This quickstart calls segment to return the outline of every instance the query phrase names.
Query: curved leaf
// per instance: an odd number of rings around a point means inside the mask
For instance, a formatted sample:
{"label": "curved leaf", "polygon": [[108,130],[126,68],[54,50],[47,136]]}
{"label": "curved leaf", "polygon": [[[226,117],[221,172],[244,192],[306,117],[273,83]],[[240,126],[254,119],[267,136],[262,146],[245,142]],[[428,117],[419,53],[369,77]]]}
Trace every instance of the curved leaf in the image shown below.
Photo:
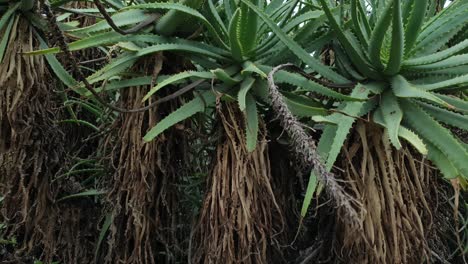
{"label": "curved leaf", "polygon": [[144,141],[148,142],[152,140],[166,130],[177,123],[182,121],[192,116],[197,113],[204,111],[206,107],[210,106],[214,103],[216,98],[214,94],[210,91],[207,91],[199,95],[189,102],[183,105],[178,109],[167,116],[160,121],[152,128],[147,132],[143,139]]}
{"label": "curved leaf", "polygon": [[246,125],[246,138],[247,150],[250,152],[254,151],[256,147],[259,128],[259,123],[257,110],[256,106],[256,102],[253,96],[249,93],[246,97],[246,109],[245,113]]}
{"label": "curved leaf", "polygon": [[155,87],[151,88],[149,92],[145,95],[142,101],[146,101],[147,100],[156,92],[166,86],[174,83],[184,79],[196,77],[197,78],[206,79],[210,79],[214,78],[214,75],[210,72],[204,72],[186,71],[188,72],[183,72],[176,74],[175,74],[164,80],[158,83]]}
{"label": "curved leaf", "polygon": [[405,99],[401,99],[400,104],[405,113],[404,119],[413,130],[419,133],[422,137],[440,150],[454,165],[463,175],[468,176],[468,153],[466,149],[447,129],[443,127],[419,107],[409,100]]}
{"label": "curved leaf", "polygon": [[315,59],[306,51],[280,29],[276,23],[269,18],[266,14],[251,3],[247,0],[240,0],[254,10],[257,14],[270,28],[278,37],[296,56],[313,69],[322,75],[326,78],[332,81],[339,83],[345,83],[349,82],[347,79],[332,70]]}

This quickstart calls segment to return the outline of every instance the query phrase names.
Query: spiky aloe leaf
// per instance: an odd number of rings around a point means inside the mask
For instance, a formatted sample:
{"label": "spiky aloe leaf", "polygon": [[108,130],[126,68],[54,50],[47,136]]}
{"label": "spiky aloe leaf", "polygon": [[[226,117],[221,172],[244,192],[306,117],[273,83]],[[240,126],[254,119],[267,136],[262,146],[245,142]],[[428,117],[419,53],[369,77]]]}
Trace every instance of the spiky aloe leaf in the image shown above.
{"label": "spiky aloe leaf", "polygon": [[422,24],[423,24],[427,7],[428,0],[418,0],[414,2],[411,9],[411,13],[407,25],[406,23],[405,36],[405,54],[409,53],[413,47],[414,43],[415,43],[421,29]]}
{"label": "spiky aloe leaf", "polygon": [[428,26],[424,28],[419,37],[412,53],[417,55],[426,54],[430,54],[437,51],[461,30],[462,30],[467,23],[466,17],[466,13],[468,9],[468,5],[466,1],[457,1],[460,2],[466,2],[459,5],[452,5],[445,9],[433,18],[436,18],[430,22]]}
{"label": "spiky aloe leaf", "polygon": [[[76,87],[78,83],[65,69],[55,56],[51,54],[46,54],[45,57],[52,70],[62,83],[66,85],[67,87],[72,88]],[[43,38],[38,34],[36,34],[36,37],[39,41],[39,47],[43,49],[48,48],[47,44]],[[81,94],[78,90],[76,90],[76,91]]]}
{"label": "spiky aloe leaf", "polygon": [[435,93],[435,95],[449,104],[455,107],[455,109],[454,110],[462,112],[466,114],[468,114],[468,101],[466,101],[462,100],[457,97],[447,95],[439,94]]}
{"label": "spiky aloe leaf", "polygon": [[260,69],[257,65],[250,61],[247,61],[243,63],[243,67],[241,73],[243,75],[249,74],[251,73],[255,73],[266,79],[267,77],[266,73],[261,70]]}
{"label": "spiky aloe leaf", "polygon": [[400,126],[399,131],[399,137],[403,138],[404,139],[413,146],[417,150],[423,155],[427,155],[428,151],[426,145],[419,136],[418,136],[412,131],[402,126]]}
{"label": "spiky aloe leaf", "polygon": [[311,117],[319,115],[325,115],[328,113],[322,104],[308,97],[306,97],[295,94],[288,92],[282,92],[285,101],[287,105],[289,110],[296,116],[301,117]]}
{"label": "spiky aloe leaf", "polygon": [[238,61],[243,61],[243,52],[241,46],[240,40],[238,35],[240,31],[239,26],[240,28],[241,12],[242,12],[240,8],[238,8],[233,15],[229,25],[229,36],[230,48],[232,56]]}
{"label": "spiky aloe leaf", "polygon": [[420,57],[418,57],[404,61],[403,65],[406,66],[411,66],[424,65],[433,63],[441,61],[450,57],[454,55],[467,48],[468,48],[468,39],[465,40],[451,47],[435,53]]}
{"label": "spiky aloe leaf", "polygon": [[172,75],[172,76],[158,83],[155,87],[151,88],[149,92],[145,95],[142,101],[146,101],[148,99],[156,92],[166,86],[174,83],[184,79],[191,78],[211,79],[215,77],[214,76],[213,73],[209,72],[204,72],[188,71]]}
{"label": "spiky aloe leaf", "polygon": [[[120,12],[112,15],[111,17],[117,26],[121,27],[135,24],[140,23],[146,20],[150,15],[146,14],[141,10],[123,10]],[[75,34],[84,35],[92,33],[111,29],[111,26],[104,20],[87,27],[77,28],[78,29],[69,30],[70,33]]]}
{"label": "spiky aloe leaf", "polygon": [[[151,76],[146,76],[142,77],[137,77],[129,79],[123,79],[113,80],[106,83],[104,87],[105,91],[109,91],[118,90],[124,88],[138,86],[148,85],[152,83],[153,79]],[[167,79],[169,76],[162,75],[157,78],[156,82],[160,82]],[[92,92],[87,91],[83,94],[86,96],[92,96]],[[103,88],[96,88],[95,91],[97,92],[101,92]]]}
{"label": "spiky aloe leaf", "polygon": [[135,53],[127,53],[114,60],[101,69],[96,72],[88,78],[89,82],[92,83],[109,78],[110,76],[114,76],[129,68],[139,58],[149,54],[158,52],[163,51],[179,51],[210,56],[215,55],[215,58],[219,56],[211,52],[202,48],[196,47],[192,45],[182,44],[158,44],[156,45],[147,47],[142,49]]}
{"label": "spiky aloe leaf", "polygon": [[256,102],[253,96],[249,93],[248,93],[246,97],[246,107],[245,112],[246,128],[246,138],[247,150],[250,152],[254,151],[256,147],[259,128],[259,122],[256,104]]}
{"label": "spiky aloe leaf", "polygon": [[391,143],[395,146],[396,150],[401,148],[401,144],[398,139],[399,130],[401,121],[403,117],[403,113],[399,105],[397,97],[393,93],[392,91],[387,91],[382,94],[380,108],[379,110],[383,117],[385,123],[385,127],[387,128],[389,136]]}
{"label": "spiky aloe leaf", "polygon": [[205,92],[200,94],[192,100],[187,103],[181,106],[181,107],[164,118],[148,131],[144,137],[144,141],[148,142],[152,140],[167,129],[179,122],[180,122],[196,114],[205,110],[205,108],[214,104],[216,98],[214,94],[210,91]]}
{"label": "spiky aloe leaf", "polygon": [[[334,164],[337,158],[355,120],[352,116],[356,116],[361,113],[361,109],[365,104],[362,102],[346,102],[345,105],[341,111],[347,114],[335,113],[329,117],[336,125],[326,125],[330,129],[325,129],[319,142],[319,153],[326,153],[326,166],[329,171]],[[351,96],[362,99],[366,99],[371,91],[364,86],[365,85],[359,84],[353,89]],[[325,146],[321,141],[327,142]]]}
{"label": "spiky aloe leaf", "polygon": [[349,82],[347,79],[333,71],[329,67],[325,66],[315,59],[306,51],[301,47],[293,40],[281,30],[276,23],[269,18],[264,12],[254,5],[247,0],[240,0],[252,9],[270,28],[278,37],[296,56],[313,69],[322,75],[326,78],[332,81],[339,83],[345,83]]}
{"label": "spiky aloe leaf", "polygon": [[433,94],[415,86],[411,84],[401,75],[396,75],[398,76],[393,77],[391,81],[392,90],[397,97],[404,98],[418,98],[425,99],[438,104],[443,105],[447,107],[452,107]]}
{"label": "spiky aloe leaf", "polygon": [[381,52],[382,46],[387,30],[391,23],[392,14],[392,10],[393,0],[388,1],[383,12],[379,17],[377,22],[372,32],[370,41],[369,46],[369,55],[371,62],[377,70],[383,70],[384,66],[381,59]]}
{"label": "spiky aloe leaf", "polygon": [[357,6],[361,4],[357,2],[359,1],[357,0],[351,0],[351,21],[353,22],[354,30],[357,36],[364,47],[364,48],[368,48],[368,36],[366,31],[361,24],[360,21],[361,16],[359,15],[360,11],[359,7]]}
{"label": "spiky aloe leaf", "polygon": [[130,6],[122,10],[132,9],[155,10],[172,10],[177,11],[181,13],[186,14],[198,19],[200,21],[205,25],[209,32],[211,32],[215,38],[215,40],[225,48],[229,48],[228,46],[218,34],[215,28],[201,13],[194,9],[179,3],[148,3],[146,4],[142,4]]}
{"label": "spiky aloe leaf", "polygon": [[[346,101],[359,101],[359,98],[355,98],[351,96],[344,95],[322,85],[308,79],[295,73],[291,73],[286,71],[280,71],[275,75],[276,83],[286,83],[300,87],[302,89],[324,95],[328,97]],[[271,71],[271,67],[262,65],[259,65],[259,67],[262,71],[267,72]]]}
{"label": "spiky aloe leaf", "polygon": [[420,102],[418,103],[422,108],[422,109],[438,121],[448,125],[454,126],[464,130],[468,130],[468,116],[466,115],[457,113],[444,109],[425,103]]}
{"label": "spiky aloe leaf", "polygon": [[[130,41],[138,43],[142,42],[150,44],[166,44],[170,43],[183,45],[187,47],[190,46],[199,49],[203,49],[212,53],[209,54],[217,54],[217,59],[226,60],[231,55],[227,51],[204,43],[177,38],[170,38],[152,34],[142,34],[122,35],[113,31],[111,32],[104,32],[69,43],[68,46],[70,51],[75,51],[83,49],[105,45],[112,45],[124,41]],[[61,52],[57,46],[53,48],[43,49],[26,53],[26,55],[37,55]]]}
{"label": "spiky aloe leaf", "polygon": [[255,78],[251,77],[246,77],[242,82],[238,93],[238,97],[237,102],[238,100],[239,107],[241,111],[245,111],[246,110],[247,100],[247,94],[254,84],[255,82]]}
{"label": "spiky aloe leaf", "polygon": [[466,162],[468,159],[468,153],[466,149],[447,129],[443,127],[411,100],[405,99],[400,99],[400,105],[405,113],[404,120],[409,126],[412,129],[422,136],[424,140],[428,141],[436,147],[452,162],[456,169],[464,175],[468,177],[468,163]]}
{"label": "spiky aloe leaf", "polygon": [[209,8],[211,16],[212,16],[217,23],[216,23],[217,25],[216,29],[218,29],[220,37],[221,36],[226,36],[228,35],[228,31],[216,8],[213,2],[213,0],[209,0],[208,3]]}
{"label": "spiky aloe leaf", "polygon": [[[239,23],[239,31],[238,35],[239,41],[244,54],[248,54],[249,52],[253,50],[256,45],[257,37],[257,16],[254,11],[241,2],[240,7],[242,11],[241,16]],[[258,6],[259,4],[259,0],[250,0],[253,5]]]}
{"label": "spiky aloe leaf", "polygon": [[455,86],[459,86],[461,85],[466,86],[468,83],[468,74],[465,74],[465,75],[454,78],[447,80],[435,83],[429,84],[417,85],[417,88],[422,89],[420,90],[431,91],[440,90],[454,87]]}
{"label": "spiky aloe leaf", "polygon": [[[418,137],[415,133],[408,129],[400,125],[398,129],[398,137],[399,137],[404,139],[414,147],[423,155],[427,155],[428,151],[425,144],[420,137]],[[379,108],[374,112],[373,117],[373,121],[378,124],[384,127],[386,127],[385,121],[383,117],[382,112]],[[385,130],[388,132],[388,129]]]}
{"label": "spiky aloe leaf", "polygon": [[325,0],[320,0],[321,6],[322,4],[323,9],[327,16],[332,28],[334,29],[340,42],[348,54],[355,67],[363,74],[369,77],[376,79],[380,79],[380,75],[375,71],[371,68],[368,62],[359,45],[351,40],[345,33],[336,20],[327,4]]}
{"label": "spiky aloe leaf", "polygon": [[231,76],[231,71],[219,68],[218,69],[212,70],[211,71],[216,77],[218,79],[230,86],[235,85],[239,83],[243,80],[240,75]]}
{"label": "spiky aloe leaf", "polygon": [[448,69],[463,65],[467,65],[468,63],[468,54],[462,54],[458,55],[455,55],[443,60],[434,63],[422,65],[419,65],[408,67],[408,71],[415,71],[419,73],[424,72],[429,72],[442,69]]}
{"label": "spiky aloe leaf", "polygon": [[[428,159],[436,165],[437,167],[442,173],[446,179],[452,179],[456,178],[460,176],[458,171],[447,157],[447,156],[442,153],[439,149],[432,144],[428,142],[428,148],[429,150],[428,155]],[[468,177],[468,176],[465,176],[465,178]]]}
{"label": "spiky aloe leaf", "polygon": [[391,43],[390,58],[385,70],[385,74],[389,75],[393,75],[399,72],[402,62],[404,54],[404,37],[402,17],[401,6],[401,0],[394,0],[393,7],[392,35]]}
{"label": "spiky aloe leaf", "polygon": [[[164,14],[157,22],[155,28],[156,32],[162,35],[166,35],[166,36],[174,34],[179,27],[185,23],[187,23],[188,18],[192,15],[186,12],[180,11],[176,9],[169,9],[169,11]],[[201,0],[181,0],[178,4],[185,6],[194,10],[200,7],[200,5],[205,1]]]}
{"label": "spiky aloe leaf", "polygon": [[91,76],[87,77],[88,82],[91,84],[104,80],[117,75],[131,67],[138,59],[139,56],[135,53],[127,53],[113,60],[102,68],[91,75]]}

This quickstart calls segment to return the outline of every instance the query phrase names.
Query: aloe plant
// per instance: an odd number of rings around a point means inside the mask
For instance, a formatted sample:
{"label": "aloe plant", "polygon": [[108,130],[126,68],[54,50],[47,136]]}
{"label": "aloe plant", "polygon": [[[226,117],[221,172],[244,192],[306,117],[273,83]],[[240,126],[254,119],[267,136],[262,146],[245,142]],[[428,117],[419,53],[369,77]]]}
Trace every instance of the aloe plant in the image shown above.
{"label": "aloe plant", "polygon": [[[468,177],[468,152],[465,144],[446,127],[451,126],[467,130],[468,118],[466,114],[467,102],[451,95],[465,91],[468,84],[468,69],[465,65],[466,61],[468,42],[464,40],[457,40],[456,36],[464,33],[467,23],[465,16],[468,9],[468,4],[464,1],[455,1],[447,8],[436,14],[428,10],[429,1],[381,1],[379,7],[372,7],[372,12],[364,12],[364,1],[352,0],[349,21],[341,21],[334,16],[328,3],[323,0],[319,0],[327,16],[330,28],[335,32],[337,41],[333,47],[340,56],[337,57],[337,69],[342,75],[356,80],[368,87],[372,87],[367,100],[374,105],[367,111],[351,111],[348,102],[340,107],[347,115],[358,116],[370,113],[374,122],[383,126],[393,146],[397,149],[401,148],[401,139],[406,140],[420,152],[433,161],[447,178]],[[350,119],[340,113],[315,119],[327,120],[337,125],[328,125],[330,133],[324,133],[322,140],[333,137],[333,143],[327,152],[329,165],[333,164],[346,135],[351,127],[342,123],[343,119]]]}

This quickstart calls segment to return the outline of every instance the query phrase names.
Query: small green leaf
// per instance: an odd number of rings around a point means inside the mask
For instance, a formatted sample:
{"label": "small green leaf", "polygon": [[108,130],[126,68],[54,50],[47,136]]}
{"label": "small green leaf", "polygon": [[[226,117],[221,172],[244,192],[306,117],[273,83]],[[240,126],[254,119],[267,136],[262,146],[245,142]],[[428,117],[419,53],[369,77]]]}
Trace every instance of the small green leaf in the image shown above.
{"label": "small green leaf", "polygon": [[[6,51],[8,42],[10,38],[10,35],[11,31],[15,18],[14,16],[12,19],[10,19],[8,24],[1,39],[0,46],[0,65],[3,61],[3,58]],[[0,30],[1,32],[1,28]]]}
{"label": "small green leaf", "polygon": [[307,212],[313,197],[313,195],[317,189],[318,179],[314,172],[314,170],[312,170],[310,174],[308,185],[306,191],[305,197],[304,198],[302,207],[301,212],[301,216],[304,217],[306,216]]}
{"label": "small green leaf", "polygon": [[100,247],[109,228],[112,222],[112,214],[107,214],[104,221],[103,225],[100,232],[96,246],[94,257],[96,263]]}
{"label": "small green leaf", "polygon": [[95,189],[91,189],[93,190],[90,190],[74,194],[66,196],[63,197],[57,200],[57,202],[60,202],[67,199],[84,197],[91,196],[96,196],[106,194],[106,192],[104,191],[99,191]]}

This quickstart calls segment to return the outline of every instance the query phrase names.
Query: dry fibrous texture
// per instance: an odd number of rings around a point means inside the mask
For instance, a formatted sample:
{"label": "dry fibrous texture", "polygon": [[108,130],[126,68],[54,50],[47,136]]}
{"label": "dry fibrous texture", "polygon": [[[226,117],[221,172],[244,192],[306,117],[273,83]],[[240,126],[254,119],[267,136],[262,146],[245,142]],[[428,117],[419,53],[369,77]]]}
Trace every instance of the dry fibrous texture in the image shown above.
{"label": "dry fibrous texture", "polygon": [[267,144],[264,137],[259,138],[258,144],[253,152],[249,153],[246,148],[245,128],[244,117],[235,104],[221,104],[218,112],[221,117],[223,140],[218,144],[214,167],[209,178],[204,201],[199,218],[192,235],[191,259],[192,263],[270,263],[282,260],[271,253],[277,251],[272,247],[278,247],[277,236],[283,232],[284,228],[283,216],[272,189],[271,174]]}
{"label": "dry fibrous texture", "polygon": [[78,183],[66,178],[55,181],[57,176],[66,172],[68,164],[68,154],[75,145],[75,138],[64,135],[68,130],[57,122],[67,118],[61,106],[61,99],[58,94],[55,80],[49,71],[45,59],[39,56],[27,56],[20,54],[38,49],[36,37],[27,22],[20,17],[15,21],[4,60],[0,67],[0,181],[4,200],[2,204],[2,215],[7,226],[1,236],[6,239],[15,239],[19,244],[6,247],[6,254],[0,256],[0,261],[12,261],[12,263],[31,263],[33,258],[49,263],[55,261],[73,264],[92,262],[95,239],[97,235],[97,227],[94,222],[96,215],[93,201],[85,199],[81,202],[65,201],[57,203],[57,199],[67,194],[77,193],[82,190]]}
{"label": "dry fibrous texture", "polygon": [[58,170],[62,161],[64,136],[60,129],[54,120],[60,111],[54,101],[54,84],[42,57],[25,56],[20,53],[31,51],[38,47],[31,29],[26,21],[18,17],[14,23],[4,60],[0,67],[0,158],[2,162],[0,171],[3,197],[2,214],[7,225],[4,237],[15,237],[19,243],[15,252],[15,258],[38,249],[44,258],[50,262],[56,247],[54,239],[55,226],[53,224],[56,212],[52,201],[55,194],[48,182]]}
{"label": "dry fibrous texture", "polygon": [[[178,203],[176,183],[179,176],[179,154],[183,152],[183,145],[181,137],[170,131],[150,142],[144,142],[143,137],[147,130],[155,125],[159,119],[159,107],[144,113],[123,114],[116,120],[118,129],[117,134],[108,136],[103,146],[112,148],[111,159],[111,171],[115,171],[109,182],[111,189],[107,197],[109,212],[112,217],[112,222],[107,242],[107,252],[103,251],[101,258],[103,263],[173,263],[187,253],[180,249],[182,240],[178,232],[181,227],[176,225],[182,222],[186,224],[187,219],[178,213]],[[150,87],[132,87],[122,92],[121,103],[124,107],[134,108],[142,106],[141,100],[147,92]],[[170,107],[167,103],[164,107]]]}
{"label": "dry fibrous texture", "polygon": [[382,130],[374,125],[360,122],[357,126],[356,132],[344,148],[344,157],[341,165],[344,169],[343,176],[345,180],[349,182],[349,191],[363,203],[364,214],[363,229],[356,229],[345,224],[348,220],[345,212],[339,212],[336,232],[339,245],[336,251],[344,263],[429,263],[433,260],[437,262],[443,258],[430,248],[427,241],[429,235],[434,229],[433,217],[437,195],[435,190],[432,186],[436,185],[437,179],[433,169],[418,155],[405,146],[400,152],[392,148],[389,140]]}
{"label": "dry fibrous texture", "polygon": [[345,192],[344,188],[339,184],[334,175],[326,169],[325,165],[318,154],[316,148],[315,140],[305,132],[303,126],[291,112],[274,82],[274,74],[280,70],[287,68],[292,68],[297,71],[296,67],[292,64],[284,64],[276,67],[268,74],[268,79],[269,93],[271,100],[272,107],[277,116],[282,126],[290,138],[291,144],[304,167],[312,167],[316,175],[324,185],[328,193],[333,199],[336,204],[348,214],[348,223],[359,228],[361,227],[361,218],[356,209],[362,207],[352,196]]}

